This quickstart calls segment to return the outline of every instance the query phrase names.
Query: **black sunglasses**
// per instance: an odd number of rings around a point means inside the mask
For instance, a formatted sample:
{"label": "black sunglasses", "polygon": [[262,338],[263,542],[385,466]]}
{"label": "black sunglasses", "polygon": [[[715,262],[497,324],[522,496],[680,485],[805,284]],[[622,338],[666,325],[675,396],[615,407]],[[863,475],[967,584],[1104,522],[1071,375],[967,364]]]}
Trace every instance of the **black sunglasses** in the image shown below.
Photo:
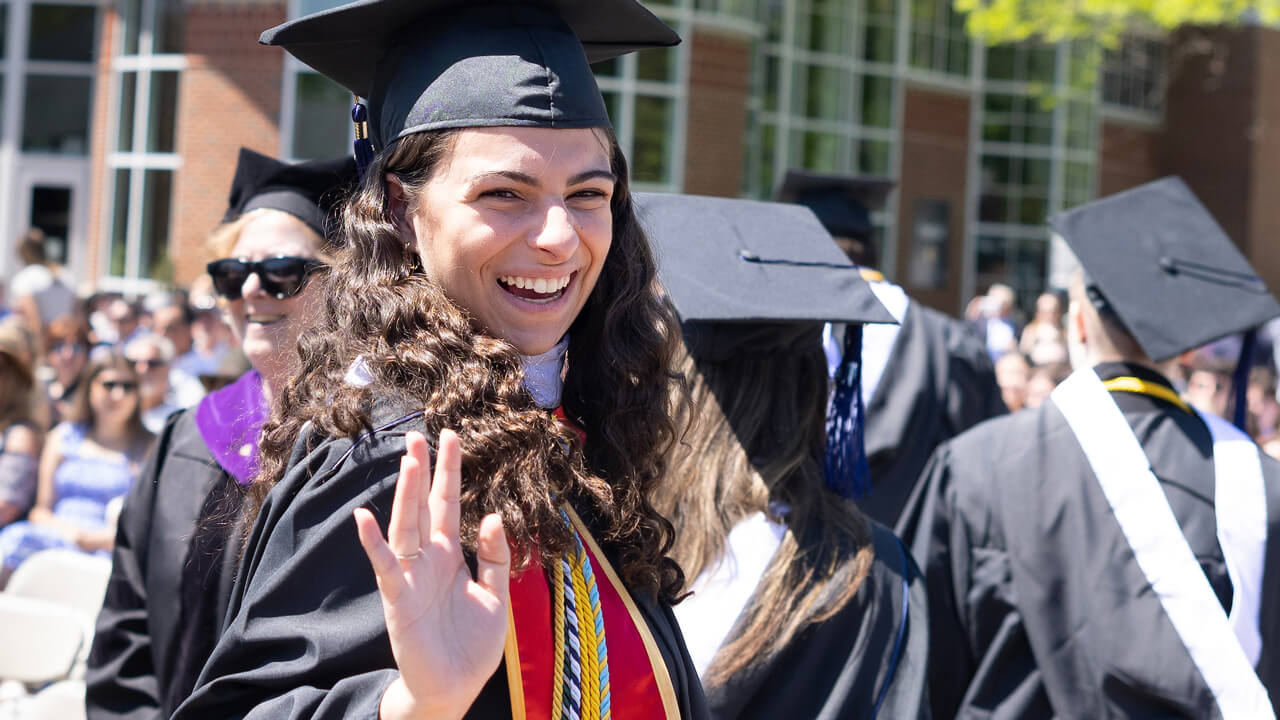
{"label": "black sunglasses", "polygon": [[100,384],[105,391],[111,392],[117,389],[120,389],[128,393],[134,392],[137,388],[137,384],[130,381],[101,381]]}
{"label": "black sunglasses", "polygon": [[229,258],[207,263],[206,270],[212,279],[215,291],[228,300],[239,300],[242,296],[242,286],[251,274],[257,273],[264,291],[277,299],[284,299],[299,293],[305,286],[310,274],[325,264],[316,259],[291,256],[282,256],[257,261]]}

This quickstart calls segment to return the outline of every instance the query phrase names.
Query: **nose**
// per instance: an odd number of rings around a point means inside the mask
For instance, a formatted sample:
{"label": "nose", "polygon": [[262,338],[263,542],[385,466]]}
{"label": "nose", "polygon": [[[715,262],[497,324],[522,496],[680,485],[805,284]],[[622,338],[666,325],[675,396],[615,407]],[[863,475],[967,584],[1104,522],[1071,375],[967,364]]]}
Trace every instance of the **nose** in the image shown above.
{"label": "nose", "polygon": [[578,247],[580,240],[577,228],[574,223],[573,215],[563,203],[554,203],[549,206],[544,214],[542,225],[533,240],[533,246],[547,255],[546,259],[555,262],[562,262],[570,259]]}
{"label": "nose", "polygon": [[243,296],[247,297],[253,295],[266,295],[262,287],[261,279],[257,272],[250,272],[243,282],[241,291]]}

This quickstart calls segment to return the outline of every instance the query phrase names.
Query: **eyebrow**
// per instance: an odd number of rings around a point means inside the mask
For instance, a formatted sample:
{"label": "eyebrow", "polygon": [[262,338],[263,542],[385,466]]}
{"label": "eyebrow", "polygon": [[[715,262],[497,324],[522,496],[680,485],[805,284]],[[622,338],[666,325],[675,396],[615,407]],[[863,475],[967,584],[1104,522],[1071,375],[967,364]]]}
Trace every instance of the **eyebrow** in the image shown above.
{"label": "eyebrow", "polygon": [[[538,178],[523,172],[508,170],[481,173],[473,177],[471,182],[476,183],[495,177],[501,177],[530,186],[537,187],[541,184]],[[568,185],[577,185],[595,179],[603,179],[613,183],[617,181],[616,175],[609,170],[599,169],[591,169],[573,176],[568,181]]]}

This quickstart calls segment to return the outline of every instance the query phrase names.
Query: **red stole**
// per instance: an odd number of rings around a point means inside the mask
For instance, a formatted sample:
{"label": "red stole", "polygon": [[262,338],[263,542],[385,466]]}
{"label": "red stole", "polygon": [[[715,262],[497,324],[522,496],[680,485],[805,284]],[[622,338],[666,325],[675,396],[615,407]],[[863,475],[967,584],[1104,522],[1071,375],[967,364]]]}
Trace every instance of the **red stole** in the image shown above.
{"label": "red stole", "polygon": [[[574,512],[567,509],[591,561],[599,591],[607,643],[612,715],[619,720],[630,718],[679,718],[679,713],[667,668],[649,629],[615,572]],[[560,621],[553,616],[550,587],[536,555],[527,569],[510,580],[511,610],[505,659],[511,695],[514,720],[551,720],[553,669],[553,622]]]}

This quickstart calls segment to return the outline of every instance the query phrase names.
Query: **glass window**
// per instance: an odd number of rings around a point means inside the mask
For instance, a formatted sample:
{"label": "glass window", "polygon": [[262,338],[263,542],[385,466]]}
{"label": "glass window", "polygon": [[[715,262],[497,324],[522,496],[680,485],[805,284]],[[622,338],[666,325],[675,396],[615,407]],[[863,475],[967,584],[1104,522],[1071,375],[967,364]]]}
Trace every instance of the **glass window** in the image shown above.
{"label": "glass window", "polygon": [[123,22],[123,37],[121,51],[121,55],[137,55],[140,51],[140,41],[142,0],[123,0],[121,14]]}
{"label": "glass window", "polygon": [[978,288],[984,290],[997,282],[1006,284],[1013,288],[1021,306],[1028,309],[1044,288],[1047,268],[1048,244],[1043,236],[1003,237],[983,234],[978,237],[975,280]]}
{"label": "glass window", "polygon": [[353,99],[349,92],[329,79],[317,73],[307,71],[297,73],[296,81],[292,144],[290,151],[295,159],[317,159],[338,156],[351,152],[348,141],[352,139],[353,130],[349,115]]}
{"label": "glass window", "polygon": [[142,225],[141,232],[141,274],[147,277],[160,280],[169,280],[172,276],[172,268],[167,259],[168,255],[172,170],[147,170],[144,177]]}
{"label": "glass window", "polygon": [[843,0],[812,0],[811,11],[808,16],[808,35],[807,49],[817,52],[824,52],[836,54],[848,53],[848,35],[845,14],[851,5]]}
{"label": "glass window", "polygon": [[594,63],[591,67],[594,73],[598,77],[616,77],[620,75],[621,69],[621,58],[612,58],[600,62]]}
{"label": "glass window", "polygon": [[911,67],[951,74],[968,75],[970,44],[966,34],[964,16],[954,10],[950,0],[911,0],[912,23],[910,57]]}
{"label": "glass window", "polygon": [[147,152],[171,153],[175,151],[177,101],[179,77],[179,72],[157,72],[150,74],[150,91]]}
{"label": "glass window", "polygon": [[1165,76],[1165,44],[1158,39],[1130,36],[1125,38],[1118,49],[1106,51],[1102,63],[1102,96],[1105,103],[1129,109],[1148,112],[1160,112],[1163,107]]}
{"label": "glass window", "polygon": [[795,85],[796,112],[803,117],[838,121],[847,119],[847,105],[841,102],[841,93],[846,73],[839,68],[822,65],[798,64],[797,69],[797,81]]}
{"label": "glass window", "polygon": [[114,173],[114,195],[111,242],[109,257],[109,275],[121,278],[125,273],[127,246],[127,229],[130,187],[130,171],[126,169],[117,169]]}
{"label": "glass window", "polygon": [[859,143],[858,169],[865,174],[887,175],[889,171],[890,145],[887,141],[865,140]]}
{"label": "glass window", "polygon": [[865,75],[862,80],[862,121],[865,126],[878,127],[890,127],[892,119],[892,95],[894,82],[892,78],[872,75]]}
{"label": "glass window", "polygon": [[88,129],[92,90],[92,79],[88,77],[60,76],[32,74],[27,76],[24,103],[25,110],[22,149],[26,151],[81,155],[87,154]]}
{"label": "glass window", "polygon": [[153,43],[152,54],[181,54],[184,50],[184,41],[186,9],[184,5],[184,0],[154,0],[156,13],[153,23]]}
{"label": "glass window", "polygon": [[894,43],[896,35],[896,0],[865,0],[863,4],[865,13],[864,18],[864,37],[863,58],[868,61],[890,63],[894,61]]}
{"label": "glass window", "polygon": [[839,159],[843,153],[841,151],[848,141],[844,137],[832,133],[809,131],[799,133],[800,159],[805,168],[822,172],[835,172],[839,170]]}
{"label": "glass window", "polygon": [[119,90],[117,138],[116,149],[121,152],[130,152],[133,148],[134,118],[136,96],[137,74],[132,72],[119,73]]}
{"label": "glass window", "polygon": [[31,8],[28,42],[28,57],[33,60],[92,62],[94,58],[96,27],[96,8],[92,6],[33,4]]}
{"label": "glass window", "polygon": [[1066,146],[1071,149],[1087,150],[1092,149],[1094,141],[1094,119],[1093,104],[1079,101],[1071,101],[1066,104]]}
{"label": "glass window", "polygon": [[649,49],[636,54],[637,70],[636,74],[639,79],[663,82],[669,82],[674,80],[674,73],[676,65],[676,50],[672,48],[662,48],[660,49]]}
{"label": "glass window", "polygon": [[671,151],[674,101],[668,98],[638,95],[635,99],[635,124],[633,146],[631,158],[632,176],[635,181],[662,183],[671,181]]}

